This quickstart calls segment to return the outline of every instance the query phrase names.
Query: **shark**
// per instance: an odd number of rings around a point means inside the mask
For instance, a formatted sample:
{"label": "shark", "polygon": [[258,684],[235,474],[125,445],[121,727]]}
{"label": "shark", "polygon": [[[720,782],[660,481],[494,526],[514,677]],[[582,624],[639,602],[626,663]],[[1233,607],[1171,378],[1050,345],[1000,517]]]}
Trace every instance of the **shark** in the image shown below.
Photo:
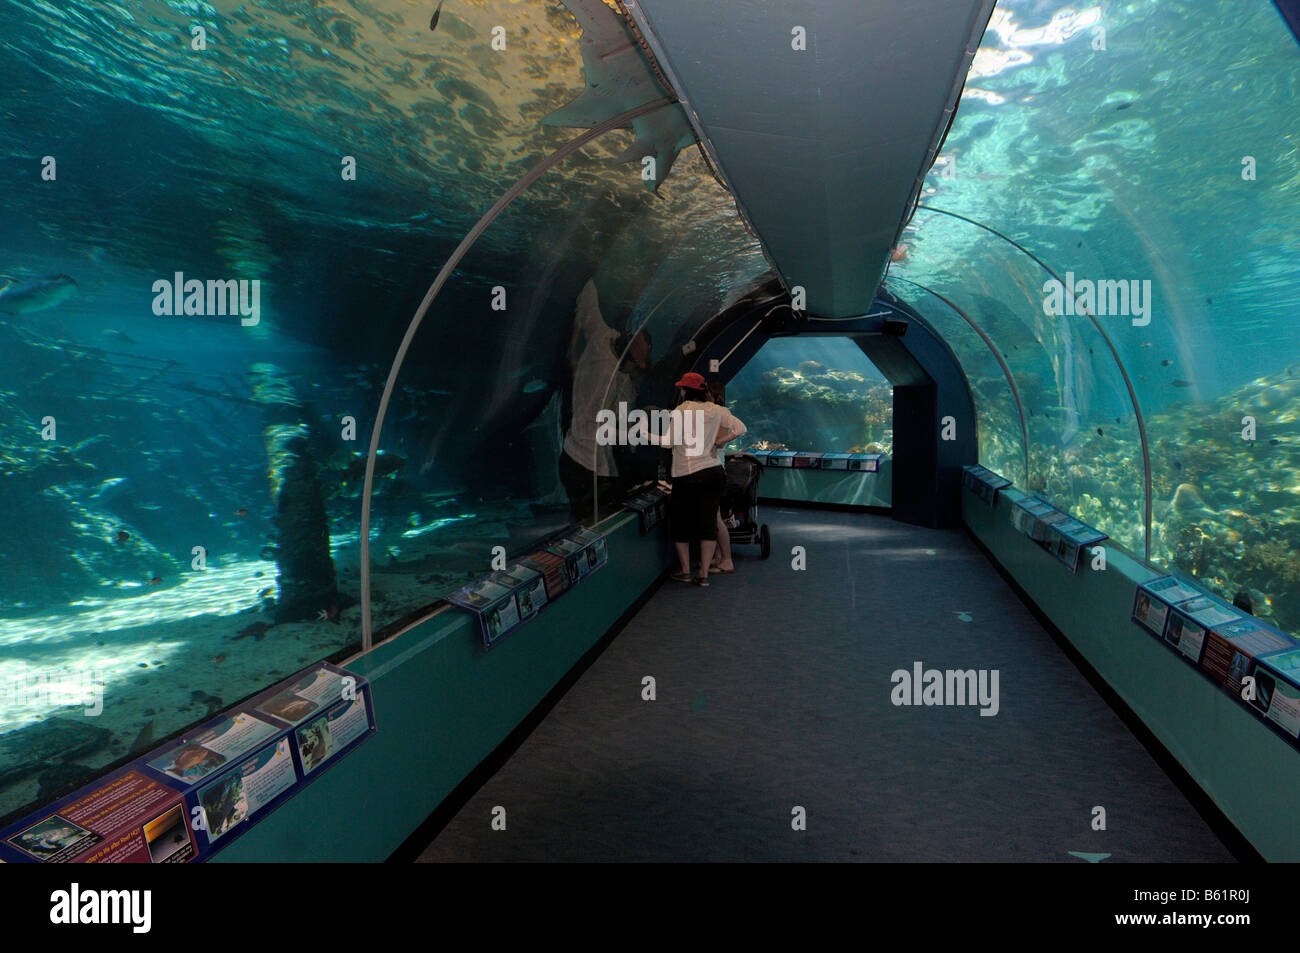
{"label": "shark", "polygon": [[47,310],[55,307],[77,294],[79,289],[75,280],[66,274],[28,279],[20,279],[0,274],[0,312],[11,314],[23,314]]}

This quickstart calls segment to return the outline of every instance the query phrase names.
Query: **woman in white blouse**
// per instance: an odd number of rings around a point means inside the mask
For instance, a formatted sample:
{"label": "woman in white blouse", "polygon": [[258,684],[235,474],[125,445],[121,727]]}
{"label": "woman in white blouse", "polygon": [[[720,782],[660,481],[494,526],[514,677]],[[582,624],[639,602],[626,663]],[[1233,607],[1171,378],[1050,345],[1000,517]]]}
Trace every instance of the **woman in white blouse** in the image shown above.
{"label": "woman in white blouse", "polygon": [[[672,575],[675,580],[708,587],[709,567],[716,547],[718,507],[725,485],[725,475],[717,450],[746,431],[745,425],[725,408],[710,401],[705,380],[701,374],[689,372],[675,384],[679,389],[679,402],[669,416],[668,423],[659,435],[649,437],[653,443],[672,449],[672,492],[669,499],[669,514],[680,570]],[[701,562],[698,574],[692,579],[690,564],[690,544],[699,542]]]}

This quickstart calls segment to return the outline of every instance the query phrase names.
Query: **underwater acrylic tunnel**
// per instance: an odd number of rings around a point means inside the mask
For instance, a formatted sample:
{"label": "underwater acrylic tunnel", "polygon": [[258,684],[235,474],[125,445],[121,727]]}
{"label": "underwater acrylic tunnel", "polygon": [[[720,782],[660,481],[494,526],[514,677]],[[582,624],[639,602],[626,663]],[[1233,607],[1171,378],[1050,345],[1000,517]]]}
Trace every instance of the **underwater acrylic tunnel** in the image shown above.
{"label": "underwater acrylic tunnel", "polygon": [[0,5],[0,109],[6,201],[0,247],[0,859],[14,867],[71,861],[1300,861],[1292,795],[1300,783],[1300,135],[1300,49],[1292,4],[1210,0],[1071,5],[1030,1],[413,0],[81,3]]}

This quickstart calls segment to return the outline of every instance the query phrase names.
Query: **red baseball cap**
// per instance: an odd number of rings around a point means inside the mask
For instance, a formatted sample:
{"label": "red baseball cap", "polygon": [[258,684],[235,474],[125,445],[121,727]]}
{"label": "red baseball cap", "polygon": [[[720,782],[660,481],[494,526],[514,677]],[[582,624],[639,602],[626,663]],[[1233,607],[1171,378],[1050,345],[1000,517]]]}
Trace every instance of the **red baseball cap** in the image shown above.
{"label": "red baseball cap", "polygon": [[708,387],[703,375],[695,372],[687,372],[674,386],[697,390],[704,390]]}

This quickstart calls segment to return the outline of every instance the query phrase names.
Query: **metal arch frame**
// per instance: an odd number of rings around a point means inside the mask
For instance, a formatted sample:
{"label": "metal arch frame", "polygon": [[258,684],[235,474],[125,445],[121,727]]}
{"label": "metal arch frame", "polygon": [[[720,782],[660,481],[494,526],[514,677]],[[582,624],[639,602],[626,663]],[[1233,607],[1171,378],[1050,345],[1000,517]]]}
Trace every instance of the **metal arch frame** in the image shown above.
{"label": "metal arch frame", "polygon": [[[879,368],[876,346],[866,344],[866,339],[894,337],[897,322],[913,326],[919,341],[902,344],[901,358],[918,374],[909,379],[906,366],[896,363],[884,372],[895,388],[895,413],[901,393],[911,408],[914,400],[924,400],[917,390],[923,379],[935,388],[934,396],[942,401],[961,401],[950,405],[960,423],[958,442],[936,442],[934,489],[942,497],[946,487],[959,484],[959,467],[976,461],[978,449],[978,424],[973,395],[964,368],[949,344],[917,310],[886,291],[878,294],[869,313],[853,317],[827,318],[790,312],[788,300],[765,300],[730,315],[727,324],[694,349],[678,369],[698,371],[726,383],[771,339],[779,337],[818,336],[849,336]],[[959,515],[954,507],[941,503],[928,511],[909,498],[894,517],[923,525],[955,525]],[[717,360],[716,371],[709,365]]]}
{"label": "metal arch frame", "polygon": [[1013,373],[991,338],[968,314],[947,298],[925,285],[897,276],[889,276],[894,280],[904,282],[932,295],[952,309],[979,335],[999,364],[1006,378],[1017,408],[1022,437],[1024,483],[1027,490],[1030,486],[1030,457],[1026,418],[1023,403]]}
{"label": "metal arch frame", "polygon": [[[1149,565],[1151,556],[1152,507],[1153,491],[1149,442],[1143,416],[1133,383],[1113,342],[1101,324],[1088,308],[1078,308],[1087,316],[1109,349],[1124,382],[1134,409],[1139,435],[1143,460],[1144,490],[1144,562]],[[992,227],[957,213],[931,206],[918,204],[917,208],[946,215],[985,230],[1006,242],[1030,258],[1064,287],[1065,282],[1041,259],[1022,245]]]}
{"label": "metal arch frame", "polygon": [[395,356],[376,414],[372,430],[363,484],[360,549],[360,577],[362,621],[362,651],[368,651],[373,645],[371,602],[370,549],[371,496],[373,489],[375,467],[384,420],[398,376],[415,335],[430,307],[459,263],[500,213],[541,176],[584,145],[607,132],[625,126],[634,118],[670,104],[672,100],[662,97],[631,109],[598,124],[569,141],[533,167],[508,188],[466,235],[440,270],[414,315]]}

